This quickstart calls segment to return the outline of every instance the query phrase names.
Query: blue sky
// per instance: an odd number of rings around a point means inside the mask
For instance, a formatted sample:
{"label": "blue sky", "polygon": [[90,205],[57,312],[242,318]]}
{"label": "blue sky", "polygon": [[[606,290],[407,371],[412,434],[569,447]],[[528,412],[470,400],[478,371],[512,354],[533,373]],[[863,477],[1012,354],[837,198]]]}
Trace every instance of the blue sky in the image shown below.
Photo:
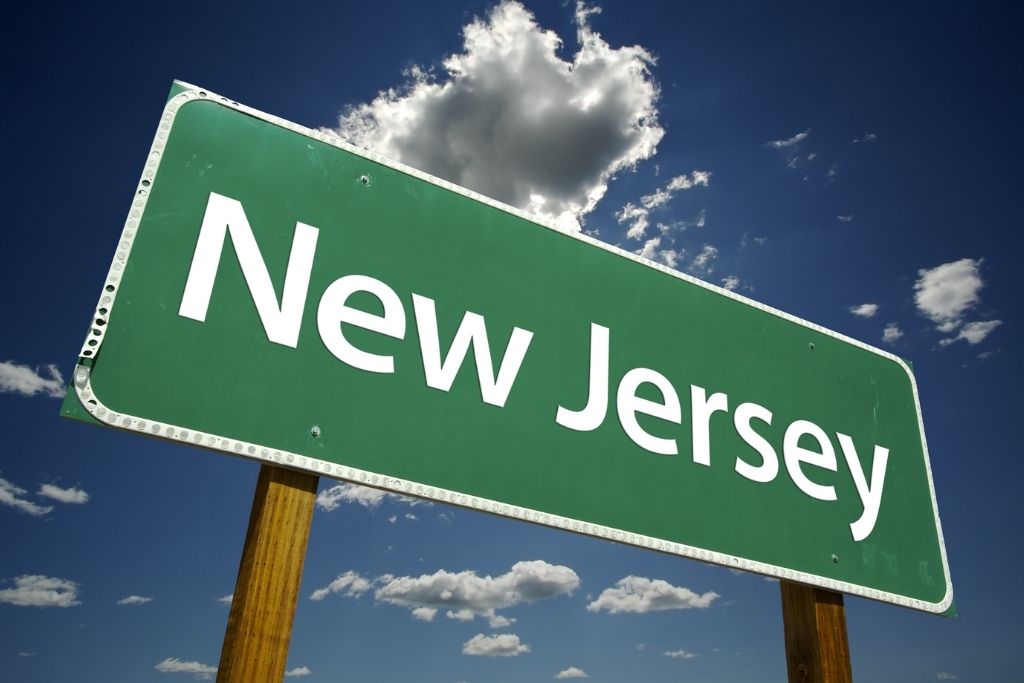
{"label": "blue sky", "polygon": [[[1021,309],[1011,280],[1021,257],[1021,181],[1020,12],[993,4],[784,3],[768,5],[605,2],[581,20],[571,4],[327,3],[293,10],[238,4],[125,5],[118,9],[30,6],[4,28],[6,150],[4,194],[10,217],[1,277],[9,294],[0,350],[0,544],[0,679],[24,681],[185,681],[211,675],[218,655],[258,465],[59,419],[57,397],[70,373],[172,79],[178,77],[305,126],[337,128],[348,138],[585,230],[599,238],[909,359],[915,367],[959,615],[951,620],[854,598],[846,601],[854,674],[872,681],[1007,680],[1017,671],[1022,599],[1014,587],[1022,557],[1017,491],[1023,474],[1018,443]],[[534,681],[586,676],[596,681],[775,681],[786,675],[777,584],[751,575],[456,509],[330,489],[339,483],[324,479],[310,542],[288,669],[306,680]],[[612,124],[643,117],[644,125],[572,142],[529,145],[472,123],[496,110],[508,132],[522,130],[540,101],[550,101],[549,130],[572,130],[572,100],[590,96]],[[442,583],[483,595],[450,616],[395,589],[394,577],[421,577],[422,597]],[[609,608],[628,575],[642,580],[637,591],[660,589],[677,609]],[[545,77],[554,60],[572,61],[590,56],[588,80]],[[527,604],[507,596],[538,575],[551,579],[545,596]],[[456,99],[468,80],[493,86]],[[557,175],[545,172],[563,158],[577,159]],[[399,125],[396,111],[414,122],[415,137]],[[501,48],[530,59],[499,59]]]}

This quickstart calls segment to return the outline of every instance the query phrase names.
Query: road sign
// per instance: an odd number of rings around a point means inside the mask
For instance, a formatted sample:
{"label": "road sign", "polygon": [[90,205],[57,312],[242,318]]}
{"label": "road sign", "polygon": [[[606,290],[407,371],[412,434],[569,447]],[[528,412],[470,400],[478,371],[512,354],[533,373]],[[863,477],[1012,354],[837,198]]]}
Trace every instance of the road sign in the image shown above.
{"label": "road sign", "polygon": [[895,356],[579,234],[537,222],[527,214],[351,145],[180,83],[166,106],[76,370],[66,415],[384,489],[935,612],[949,609],[952,595],[914,379],[907,365]]}

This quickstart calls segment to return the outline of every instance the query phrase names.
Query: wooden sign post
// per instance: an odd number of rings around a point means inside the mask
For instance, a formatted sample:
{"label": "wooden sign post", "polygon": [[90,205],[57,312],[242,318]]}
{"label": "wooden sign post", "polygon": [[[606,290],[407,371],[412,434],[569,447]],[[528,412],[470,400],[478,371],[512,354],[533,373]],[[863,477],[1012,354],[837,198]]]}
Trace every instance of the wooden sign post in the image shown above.
{"label": "wooden sign post", "polygon": [[789,683],[852,683],[852,673],[847,635],[843,594],[783,580],[780,584],[788,676]]}
{"label": "wooden sign post", "polygon": [[319,478],[313,475],[265,464],[261,466],[217,674],[218,683],[243,683],[283,681],[295,611]]}

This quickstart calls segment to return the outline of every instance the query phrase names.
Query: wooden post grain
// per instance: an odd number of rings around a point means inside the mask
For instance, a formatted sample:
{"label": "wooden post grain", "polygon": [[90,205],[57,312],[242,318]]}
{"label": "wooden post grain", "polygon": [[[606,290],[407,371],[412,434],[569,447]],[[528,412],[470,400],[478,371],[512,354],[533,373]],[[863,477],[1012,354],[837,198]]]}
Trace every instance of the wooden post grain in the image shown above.
{"label": "wooden post grain", "polygon": [[283,681],[292,627],[318,483],[317,476],[265,464],[261,466],[217,674],[218,683],[246,683]]}
{"label": "wooden post grain", "polygon": [[852,674],[843,599],[843,594],[782,580],[780,584],[789,683],[852,683]]}

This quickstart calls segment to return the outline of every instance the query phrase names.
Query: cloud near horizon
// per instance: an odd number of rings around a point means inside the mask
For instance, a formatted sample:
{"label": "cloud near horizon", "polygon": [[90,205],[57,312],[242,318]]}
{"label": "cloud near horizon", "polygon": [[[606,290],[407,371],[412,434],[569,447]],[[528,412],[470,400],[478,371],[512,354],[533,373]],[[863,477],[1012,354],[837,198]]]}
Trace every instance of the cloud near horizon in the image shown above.
{"label": "cloud near horizon", "polygon": [[468,570],[456,573],[440,570],[430,575],[396,577],[388,574],[372,579],[367,579],[352,571],[345,572],[325,587],[315,590],[309,598],[319,602],[334,593],[355,599],[373,588],[375,600],[409,609],[413,617],[421,621],[432,621],[439,610],[444,610],[447,618],[460,621],[470,621],[479,616],[488,619],[492,628],[504,628],[515,621],[496,614],[497,610],[573,592],[579,586],[580,580],[576,573],[568,567],[550,564],[540,560],[518,562],[506,573],[496,577],[487,576],[481,577],[474,571]]}
{"label": "cloud near horizon", "polygon": [[406,84],[380,93],[372,102],[351,107],[341,116],[336,133],[351,142],[559,224],[563,229],[578,230],[583,216],[594,209],[614,175],[652,156],[665,132],[657,121],[659,89],[649,72],[656,59],[641,46],[611,47],[589,24],[589,16],[601,11],[578,2],[575,13],[577,51],[568,60],[558,56],[563,42],[556,32],[539,27],[532,13],[515,0],[505,0],[494,7],[486,19],[476,18],[463,28],[463,50],[444,59],[442,76],[415,66],[408,70]]}
{"label": "cloud near horizon", "polygon": [[604,590],[598,598],[587,605],[587,610],[593,612],[607,611],[612,614],[627,613],[646,613],[656,611],[697,608],[701,609],[708,608],[720,595],[712,591],[698,594],[688,588],[674,586],[663,580],[632,576],[627,576],[617,582],[615,586]]}
{"label": "cloud near horizon", "polygon": [[191,674],[198,680],[211,680],[217,672],[217,667],[211,666],[195,661],[183,661],[178,658],[166,658],[154,667],[158,672],[165,673],[186,673]]}

